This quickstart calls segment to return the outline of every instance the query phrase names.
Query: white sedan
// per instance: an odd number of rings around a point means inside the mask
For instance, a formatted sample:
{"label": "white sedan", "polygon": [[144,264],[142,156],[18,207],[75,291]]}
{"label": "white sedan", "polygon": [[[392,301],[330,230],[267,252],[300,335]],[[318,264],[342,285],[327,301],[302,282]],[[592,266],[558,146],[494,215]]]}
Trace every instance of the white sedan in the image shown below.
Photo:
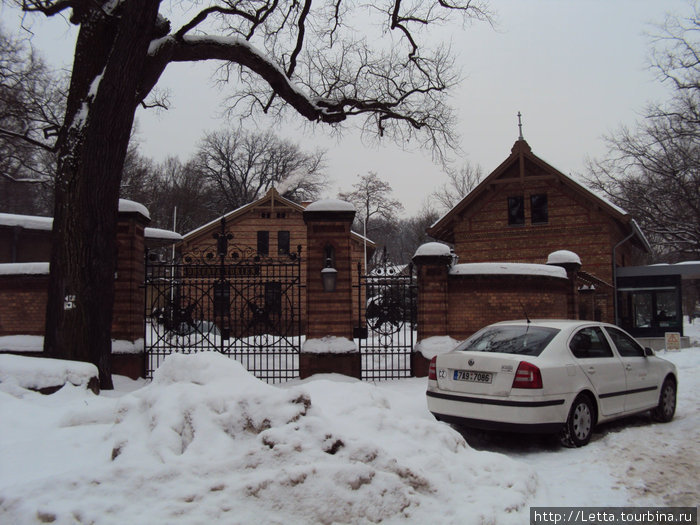
{"label": "white sedan", "polygon": [[667,422],[673,418],[676,406],[677,372],[673,364],[654,355],[653,351],[644,348],[628,334],[616,326],[597,322],[563,320],[499,322],[482,329],[451,351],[434,357],[430,364],[427,394],[428,408],[438,420],[474,428],[541,433],[559,433],[562,445],[577,448],[588,443],[595,425],[613,419],[649,410],[656,421]]}

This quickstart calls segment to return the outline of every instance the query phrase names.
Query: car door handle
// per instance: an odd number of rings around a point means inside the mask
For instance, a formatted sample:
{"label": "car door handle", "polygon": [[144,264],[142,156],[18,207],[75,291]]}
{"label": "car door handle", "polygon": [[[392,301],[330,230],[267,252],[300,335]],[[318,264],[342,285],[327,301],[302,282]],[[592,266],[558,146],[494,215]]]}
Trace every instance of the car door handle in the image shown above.
{"label": "car door handle", "polygon": [[628,364],[625,367],[626,370],[628,371],[632,370],[632,365]]}
{"label": "car door handle", "polygon": [[587,370],[588,373],[590,374],[594,374],[596,370],[594,367],[590,366]]}

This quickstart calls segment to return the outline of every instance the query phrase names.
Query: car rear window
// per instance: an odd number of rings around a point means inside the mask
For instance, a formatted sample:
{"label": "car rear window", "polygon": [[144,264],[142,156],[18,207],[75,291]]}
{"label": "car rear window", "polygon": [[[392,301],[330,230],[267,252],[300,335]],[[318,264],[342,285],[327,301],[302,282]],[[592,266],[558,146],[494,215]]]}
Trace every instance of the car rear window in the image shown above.
{"label": "car rear window", "polygon": [[464,351],[475,351],[501,353],[535,356],[539,355],[560,330],[552,328],[525,325],[521,326],[492,326],[484,328],[459,345],[455,350]]}

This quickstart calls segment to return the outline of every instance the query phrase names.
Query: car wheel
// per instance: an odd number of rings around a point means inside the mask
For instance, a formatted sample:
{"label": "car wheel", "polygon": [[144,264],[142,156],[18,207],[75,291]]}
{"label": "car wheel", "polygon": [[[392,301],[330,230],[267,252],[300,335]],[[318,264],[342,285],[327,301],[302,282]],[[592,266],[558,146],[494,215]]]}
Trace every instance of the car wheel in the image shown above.
{"label": "car wheel", "polygon": [[672,420],[675,414],[676,402],[676,385],[674,380],[667,378],[664,382],[661,389],[658,406],[651,411],[652,417],[655,421],[662,422],[668,422]]}
{"label": "car wheel", "polygon": [[589,397],[584,395],[579,395],[575,400],[571,408],[569,415],[560,435],[560,441],[562,445],[571,448],[585,446],[590,440],[592,434],[594,423],[594,411],[592,403]]}

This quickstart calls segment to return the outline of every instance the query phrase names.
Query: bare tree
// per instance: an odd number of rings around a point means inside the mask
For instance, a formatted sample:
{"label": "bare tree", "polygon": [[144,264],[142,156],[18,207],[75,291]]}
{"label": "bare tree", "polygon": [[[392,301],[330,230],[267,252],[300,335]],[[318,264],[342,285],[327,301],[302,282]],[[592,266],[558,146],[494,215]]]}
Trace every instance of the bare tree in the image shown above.
{"label": "bare tree", "polygon": [[[372,241],[385,248],[388,260],[396,264],[408,264],[419,246],[431,240],[426,233],[427,228],[439,218],[439,214],[426,203],[416,215],[403,219],[394,220],[383,227],[380,220],[380,227],[374,230],[372,234]],[[375,257],[384,254],[377,250]]]}
{"label": "bare tree", "polygon": [[455,206],[477,186],[483,177],[483,171],[480,165],[476,165],[466,162],[462,167],[456,170],[452,169],[445,170],[449,180],[433,192],[432,196],[444,210],[450,210]]}
{"label": "bare tree", "polygon": [[222,131],[206,134],[196,156],[195,163],[204,180],[208,181],[217,190],[214,194],[219,211],[223,213],[249,203],[261,197],[270,187],[275,186],[282,195],[296,201],[315,200],[328,183],[324,171],[324,152],[306,153],[298,146],[288,141],[280,139],[271,133],[249,133],[242,131]]}
{"label": "bare tree", "polygon": [[367,236],[375,232],[382,231],[385,237],[390,236],[398,223],[398,215],[403,209],[403,205],[397,200],[391,198],[392,189],[389,183],[380,179],[376,173],[370,171],[365,175],[361,176],[359,181],[353,185],[353,192],[339,193],[338,197],[355,205],[357,212],[355,221],[359,221],[358,228]]}
{"label": "bare tree", "polygon": [[696,38],[700,27],[700,12],[696,3],[693,14],[688,18],[669,17],[663,26],[661,36],[655,38],[654,65],[663,81],[671,82],[675,89],[670,101],[649,107],[644,121],[634,130],[623,127],[614,135],[606,137],[608,152],[606,159],[589,162],[587,179],[592,188],[601,192],[637,218],[658,253],[669,258],[700,256],[700,112],[700,41]]}
{"label": "bare tree", "polygon": [[[336,125],[353,116],[379,134],[403,140],[413,137],[433,146],[438,153],[454,142],[451,111],[447,102],[447,92],[458,80],[448,48],[427,49],[422,42],[427,30],[459,13],[466,19],[489,19],[480,0],[408,2],[393,0],[364,6],[342,0],[290,2],[256,0],[216,1],[200,8],[188,22],[172,31],[169,22],[160,11],[167,5],[182,7],[186,16],[194,3],[165,4],[158,0],[14,0],[26,13],[39,13],[49,17],[69,15],[70,22],[79,26],[66,109],[55,147],[58,154],[51,263],[44,352],[52,356],[91,361],[99,367],[102,388],[111,388],[111,328],[117,211],[120,182],[136,108],[146,100],[169,63],[209,60],[221,61],[225,78],[237,79],[231,86],[231,104],[251,112],[292,110],[309,121]],[[381,23],[377,36],[364,34],[353,23],[368,13]],[[64,296],[75,296],[74,309],[64,310]]]}
{"label": "bare tree", "polygon": [[52,195],[52,179],[51,174],[55,159],[54,151],[44,143],[45,136],[56,132],[61,119],[65,94],[60,77],[50,70],[28,43],[15,38],[11,38],[0,29],[0,211],[16,213],[27,213],[50,214],[50,209],[46,207],[46,198]]}

